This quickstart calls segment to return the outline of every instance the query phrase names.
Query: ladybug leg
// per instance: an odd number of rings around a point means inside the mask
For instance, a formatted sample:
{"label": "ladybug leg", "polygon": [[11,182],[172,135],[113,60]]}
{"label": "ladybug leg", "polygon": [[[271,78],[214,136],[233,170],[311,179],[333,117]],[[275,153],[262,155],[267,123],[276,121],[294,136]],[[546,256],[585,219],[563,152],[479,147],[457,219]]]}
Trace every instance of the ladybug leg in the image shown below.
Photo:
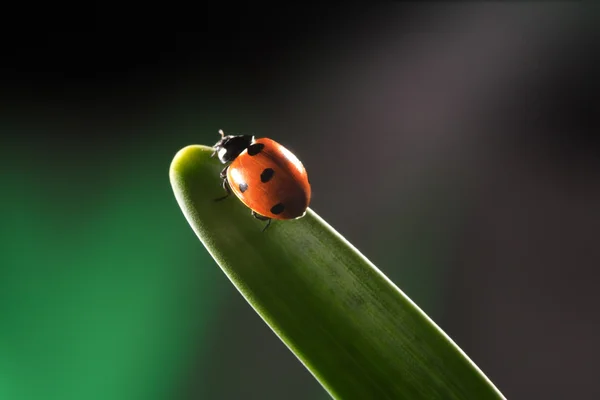
{"label": "ladybug leg", "polygon": [[226,166],[220,173],[220,178],[222,179],[226,179],[227,175],[227,170],[229,166]]}
{"label": "ladybug leg", "polygon": [[259,220],[264,221],[268,221],[266,225],[263,229],[262,231],[264,232],[270,225],[271,223],[271,218],[266,217],[259,214],[254,211],[251,212],[251,213],[253,217]]}
{"label": "ladybug leg", "polygon": [[263,228],[262,232],[264,232],[270,225],[272,220],[269,218],[267,223],[265,227]]}
{"label": "ladybug leg", "polygon": [[220,201],[225,199],[231,195],[231,190],[228,183],[226,175],[226,172],[228,167],[226,167],[221,171],[220,176],[221,180],[222,178],[222,184],[223,188],[227,193],[226,195],[219,198],[215,199],[215,201]]}
{"label": "ladybug leg", "polygon": [[226,195],[215,199],[215,201],[220,201],[225,199],[231,195],[231,191],[229,187],[228,183],[226,179],[223,179],[223,180],[222,184],[223,188],[227,193]]}
{"label": "ladybug leg", "polygon": [[222,183],[223,188],[227,193],[226,195],[219,198],[216,198],[215,201],[220,201],[226,199],[231,193],[228,183],[226,179],[224,179]]}
{"label": "ladybug leg", "polygon": [[259,220],[266,221],[271,219],[268,217],[263,216],[252,210],[251,213],[251,215],[255,218]]}

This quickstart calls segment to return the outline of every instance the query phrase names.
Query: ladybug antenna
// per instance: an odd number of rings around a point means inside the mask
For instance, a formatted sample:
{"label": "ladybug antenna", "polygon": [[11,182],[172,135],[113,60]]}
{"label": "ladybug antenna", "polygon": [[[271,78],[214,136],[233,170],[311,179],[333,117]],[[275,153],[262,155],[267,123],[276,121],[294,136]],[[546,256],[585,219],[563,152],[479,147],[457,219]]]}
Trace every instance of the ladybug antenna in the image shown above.
{"label": "ladybug antenna", "polygon": [[219,149],[220,144],[224,137],[224,133],[222,129],[221,129],[218,131],[221,136],[221,141],[218,142],[214,147],[213,153],[212,153],[210,157],[213,158],[217,153]]}

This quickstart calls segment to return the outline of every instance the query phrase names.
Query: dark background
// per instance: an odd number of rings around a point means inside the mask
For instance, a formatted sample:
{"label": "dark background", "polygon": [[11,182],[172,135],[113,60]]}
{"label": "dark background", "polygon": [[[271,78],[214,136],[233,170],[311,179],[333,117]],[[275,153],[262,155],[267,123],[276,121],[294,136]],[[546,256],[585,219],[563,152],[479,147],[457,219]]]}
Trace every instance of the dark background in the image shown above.
{"label": "dark background", "polygon": [[164,7],[132,9],[96,5],[83,9],[53,7],[6,11],[5,18],[20,27],[1,37],[0,90],[1,167],[0,250],[0,398],[15,399],[285,399],[327,398],[327,394],[238,294],[193,234],[176,203],[168,181],[168,167],[176,151],[190,143],[214,144],[219,130],[272,137],[294,151],[309,169],[314,195],[312,207],[365,254],[448,333],[508,398],[593,398],[600,395],[595,374],[600,353],[597,281],[600,262],[600,143],[598,139],[598,14],[593,8],[567,2],[422,4],[394,2],[386,4],[272,8],[198,5],[198,10]]}

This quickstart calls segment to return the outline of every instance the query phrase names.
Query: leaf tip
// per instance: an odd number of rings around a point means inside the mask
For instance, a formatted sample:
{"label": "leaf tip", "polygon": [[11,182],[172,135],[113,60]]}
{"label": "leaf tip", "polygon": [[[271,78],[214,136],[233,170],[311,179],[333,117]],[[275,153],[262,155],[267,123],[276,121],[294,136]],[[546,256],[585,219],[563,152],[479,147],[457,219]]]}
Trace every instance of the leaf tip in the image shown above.
{"label": "leaf tip", "polygon": [[210,158],[214,148],[203,145],[188,145],[179,150],[172,159],[169,170],[170,179],[172,183],[183,173],[187,170],[196,166],[200,163]]}

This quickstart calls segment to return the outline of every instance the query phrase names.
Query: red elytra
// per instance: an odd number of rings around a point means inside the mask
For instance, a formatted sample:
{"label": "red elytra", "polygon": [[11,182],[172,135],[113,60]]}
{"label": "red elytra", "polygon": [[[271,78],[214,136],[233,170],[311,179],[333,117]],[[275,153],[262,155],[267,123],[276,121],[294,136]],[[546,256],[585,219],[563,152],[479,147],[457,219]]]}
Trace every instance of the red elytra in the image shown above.
{"label": "red elytra", "polygon": [[[293,153],[277,142],[268,138],[262,138],[256,139],[249,135],[226,136],[220,131],[222,138],[214,147],[214,154],[218,154],[221,162],[225,164],[230,163],[221,173],[224,187],[228,194],[232,191],[242,203],[252,210],[252,215],[261,220],[284,220],[297,219],[304,216],[311,200],[311,188],[305,167]],[[227,195],[216,200],[225,199]]]}

